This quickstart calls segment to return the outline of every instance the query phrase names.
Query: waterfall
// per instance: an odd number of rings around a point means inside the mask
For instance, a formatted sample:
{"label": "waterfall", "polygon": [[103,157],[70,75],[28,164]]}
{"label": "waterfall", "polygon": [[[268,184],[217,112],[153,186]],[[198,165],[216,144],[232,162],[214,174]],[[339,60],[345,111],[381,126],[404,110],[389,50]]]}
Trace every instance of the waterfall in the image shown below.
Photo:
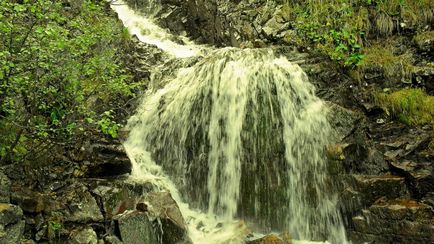
{"label": "waterfall", "polygon": [[[151,182],[162,190],[170,191],[177,202],[189,226],[190,236],[195,243],[241,243],[247,232],[246,227],[236,219],[243,219],[248,227],[256,231],[285,231],[298,240],[327,240],[333,243],[346,243],[345,232],[337,206],[337,198],[333,190],[333,182],[328,175],[324,149],[331,135],[331,129],[326,117],[327,109],[324,103],[315,96],[315,90],[300,67],[277,55],[270,49],[249,49],[224,48],[207,50],[208,54],[191,67],[180,69],[175,77],[162,87],[148,90],[137,112],[128,122],[129,136],[124,145],[133,163],[132,179]],[[176,58],[200,55],[203,49],[186,40],[184,45],[173,42],[172,36],[145,17],[137,14],[126,6],[118,4],[112,7],[126,26],[144,42],[155,45]]]}

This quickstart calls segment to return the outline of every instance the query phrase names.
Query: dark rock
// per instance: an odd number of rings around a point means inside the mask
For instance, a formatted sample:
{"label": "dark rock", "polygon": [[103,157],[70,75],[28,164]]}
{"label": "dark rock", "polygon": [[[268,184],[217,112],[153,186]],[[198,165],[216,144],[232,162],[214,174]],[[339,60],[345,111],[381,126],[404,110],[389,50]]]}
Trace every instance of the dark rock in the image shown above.
{"label": "dark rock", "polygon": [[353,241],[359,243],[363,242],[388,243],[431,243],[434,232],[434,227],[432,224],[432,208],[427,205],[411,200],[397,200],[395,201],[379,201],[368,209],[362,211],[362,214],[353,218],[354,230],[352,234]]}
{"label": "dark rock", "polygon": [[401,162],[391,162],[390,164],[393,170],[401,175],[405,176],[409,183],[409,187],[412,193],[413,197],[422,198],[426,193],[434,191],[434,178],[433,171],[434,173],[433,164],[428,162],[424,163],[418,163],[411,161],[403,161]]}
{"label": "dark rock", "polygon": [[356,190],[363,195],[362,201],[363,200],[365,206],[368,206],[373,203],[380,198],[384,197],[388,199],[394,199],[403,196],[407,196],[407,191],[404,177],[390,175],[376,176],[356,175],[354,177]]}
{"label": "dark rock", "polygon": [[69,241],[68,243],[73,244],[97,244],[98,242],[97,234],[95,232],[91,227],[86,227],[84,228],[76,229],[71,232],[70,234]]}
{"label": "dark rock", "polygon": [[358,113],[333,103],[327,103],[329,109],[328,118],[332,127],[334,132],[332,137],[330,141],[333,142],[338,143],[342,142],[345,138],[351,134],[359,123],[361,123],[362,115]]}
{"label": "dark rock", "polygon": [[25,222],[22,218],[23,218],[23,212],[19,206],[4,203],[0,203],[0,243],[5,244],[14,244],[19,243],[22,238],[24,232]]}
{"label": "dark rock", "polygon": [[152,243],[159,243],[159,236],[156,230],[158,227],[153,225],[152,221],[150,221],[148,215],[145,213],[137,211],[127,211],[122,214],[115,217],[115,222],[120,236],[123,243],[133,244]]}
{"label": "dark rock", "polygon": [[9,203],[10,201],[10,191],[11,183],[8,177],[0,170],[0,203]]}
{"label": "dark rock", "polygon": [[131,169],[132,167],[131,162],[126,153],[124,148],[119,141],[114,142],[110,141],[104,142],[102,141],[99,143],[92,144],[86,148],[87,154],[86,160],[91,163],[90,164],[84,176],[91,177],[99,177],[116,176],[131,173]]}

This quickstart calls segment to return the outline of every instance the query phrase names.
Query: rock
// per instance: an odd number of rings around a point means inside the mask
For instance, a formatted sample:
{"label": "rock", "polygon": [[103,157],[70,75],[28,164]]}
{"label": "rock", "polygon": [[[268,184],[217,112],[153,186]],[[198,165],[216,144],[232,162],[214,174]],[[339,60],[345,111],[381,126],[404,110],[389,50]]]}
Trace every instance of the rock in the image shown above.
{"label": "rock", "polygon": [[343,164],[346,172],[350,173],[365,174],[370,174],[372,175],[381,174],[388,171],[388,166],[381,152],[372,146],[365,144],[365,141],[359,140],[346,146],[343,150]]}
{"label": "rock", "polygon": [[359,175],[354,175],[355,185],[356,190],[363,195],[362,199],[366,207],[373,203],[378,199],[384,197],[388,199],[394,199],[403,196],[407,195],[407,191],[404,177],[395,176],[391,175],[375,176]]}
{"label": "rock", "polygon": [[329,120],[333,130],[333,135],[330,141],[333,143],[340,143],[345,138],[352,133],[355,127],[361,121],[362,115],[333,103],[329,102],[328,101],[327,106],[329,110],[328,116],[328,120]]}
{"label": "rock", "polygon": [[0,203],[9,203],[10,201],[10,191],[11,183],[8,177],[0,170]]}
{"label": "rock", "polygon": [[91,177],[99,177],[116,176],[131,173],[131,169],[132,167],[131,162],[127,155],[123,146],[119,141],[108,141],[106,142],[102,141],[98,143],[92,144],[86,148],[87,154],[86,160],[91,163],[90,164],[84,176]]}
{"label": "rock", "polygon": [[394,201],[379,201],[368,209],[363,210],[362,214],[353,218],[354,230],[351,235],[354,242],[359,243],[365,242],[386,243],[431,243],[434,232],[434,227],[432,224],[432,208],[427,205],[411,200],[396,200]]}
{"label": "rock", "polygon": [[27,188],[21,187],[17,187],[12,189],[13,193],[11,196],[11,202],[20,206],[23,211],[31,213],[40,213],[47,209],[48,204],[49,200],[47,195],[37,192],[31,190]]}
{"label": "rock", "polygon": [[90,182],[91,192],[97,197],[102,206],[101,206],[105,215],[105,220],[111,220],[116,214],[121,214],[127,210],[136,210],[136,205],[139,201],[143,200],[145,195],[153,190],[152,184],[148,183],[133,183],[125,181],[101,180],[94,180]]}
{"label": "rock", "polygon": [[282,236],[278,236],[274,234],[269,234],[260,238],[252,240],[247,240],[246,243],[249,244],[291,244],[292,242],[289,236],[288,235]]}
{"label": "rock", "polygon": [[73,244],[97,244],[98,242],[97,234],[95,232],[91,227],[87,227],[80,229],[76,229],[72,231],[70,235],[70,239],[68,243]]}
{"label": "rock", "polygon": [[411,191],[413,196],[417,198],[422,198],[426,193],[434,191],[434,176],[433,172],[434,172],[433,164],[428,162],[424,163],[418,163],[411,161],[404,161],[400,162],[391,162],[390,164],[393,170],[401,175],[405,176],[409,183],[409,187]]}
{"label": "rock", "polygon": [[96,222],[102,222],[104,218],[101,212],[100,208],[95,199],[91,194],[87,187],[81,183],[76,182],[71,185],[63,189],[59,194],[57,199],[63,203],[64,207],[63,209],[58,211],[63,212],[64,217],[64,221],[71,222],[83,223]]}
{"label": "rock", "polygon": [[157,231],[158,227],[153,225],[149,218],[147,214],[142,212],[129,210],[115,217],[115,225],[119,232],[121,239],[123,243],[133,244],[154,243],[161,243],[157,240],[159,236]]}
{"label": "rock", "polygon": [[180,210],[176,202],[168,192],[160,192],[156,193],[151,193],[146,196],[145,200],[148,204],[148,210],[151,217],[155,219],[159,219],[163,233],[162,239],[164,243],[178,243],[183,241],[188,240],[187,231],[187,226]]}
{"label": "rock", "polygon": [[24,232],[25,222],[22,218],[23,218],[23,212],[20,207],[15,205],[4,203],[0,203],[0,243],[5,244],[14,244],[19,243],[21,239]]}

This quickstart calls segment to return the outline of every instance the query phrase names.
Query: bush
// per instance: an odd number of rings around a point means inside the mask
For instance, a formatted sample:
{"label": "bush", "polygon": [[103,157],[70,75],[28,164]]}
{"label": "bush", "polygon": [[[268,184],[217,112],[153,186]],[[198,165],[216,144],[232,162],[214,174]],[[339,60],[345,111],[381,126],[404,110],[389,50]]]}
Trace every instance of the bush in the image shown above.
{"label": "bush", "polygon": [[[114,98],[124,98],[132,95],[132,89],[137,85],[130,83],[131,77],[122,67],[122,48],[125,44],[125,31],[121,23],[115,18],[107,14],[107,3],[103,1],[92,1],[88,0],[74,1],[30,0],[20,1],[4,0],[0,3],[0,131],[0,163],[7,163],[29,159],[33,160],[45,154],[55,145],[76,144],[80,137],[100,131],[116,136],[113,126],[119,127],[118,123],[106,112],[112,109]],[[101,127],[102,123],[110,127]]]}

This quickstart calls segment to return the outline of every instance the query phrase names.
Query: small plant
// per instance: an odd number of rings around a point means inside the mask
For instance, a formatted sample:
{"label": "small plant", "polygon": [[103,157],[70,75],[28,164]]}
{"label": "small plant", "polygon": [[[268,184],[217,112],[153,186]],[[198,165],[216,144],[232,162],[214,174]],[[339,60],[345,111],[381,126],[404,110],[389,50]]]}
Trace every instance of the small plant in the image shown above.
{"label": "small plant", "polygon": [[122,125],[117,123],[113,120],[114,118],[113,114],[112,116],[113,111],[112,110],[104,112],[101,116],[101,118],[97,123],[99,128],[104,134],[108,134],[109,135],[113,138],[117,138],[118,134],[118,130],[120,129]]}

